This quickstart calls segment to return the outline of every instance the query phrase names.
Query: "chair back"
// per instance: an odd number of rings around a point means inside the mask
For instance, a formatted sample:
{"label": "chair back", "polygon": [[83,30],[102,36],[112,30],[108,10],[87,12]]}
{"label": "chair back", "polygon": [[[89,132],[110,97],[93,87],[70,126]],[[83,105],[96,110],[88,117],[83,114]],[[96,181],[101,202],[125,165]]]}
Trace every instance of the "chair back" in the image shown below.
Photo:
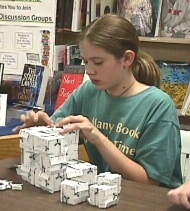
{"label": "chair back", "polygon": [[181,130],[180,132],[181,134],[181,141],[182,145],[181,156],[181,169],[183,178],[183,182],[185,182],[190,179],[190,131]]}

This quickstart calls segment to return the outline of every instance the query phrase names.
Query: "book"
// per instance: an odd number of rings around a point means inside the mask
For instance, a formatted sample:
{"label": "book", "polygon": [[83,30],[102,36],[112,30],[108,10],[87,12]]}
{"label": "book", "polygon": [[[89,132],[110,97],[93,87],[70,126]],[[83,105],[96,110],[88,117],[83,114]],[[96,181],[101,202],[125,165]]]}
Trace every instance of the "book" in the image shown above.
{"label": "book", "polygon": [[0,63],[0,93],[2,90],[2,82],[4,70],[4,63]]}
{"label": "book", "polygon": [[186,93],[183,103],[181,110],[181,115],[186,116],[190,116],[190,81],[186,92]]}
{"label": "book", "polygon": [[22,105],[28,107],[42,107],[43,109],[43,104],[46,90],[48,79],[50,75],[50,69],[44,66],[28,64],[25,64],[24,67],[23,72],[20,83],[19,88],[18,94],[17,96],[18,100],[17,104],[20,105]]}
{"label": "book", "polygon": [[100,18],[100,8],[101,0],[91,0],[91,21],[92,21],[98,18],[99,16]]}
{"label": "book", "polygon": [[158,1],[151,0],[153,11],[153,23],[152,36],[157,37],[160,35],[160,21],[161,17],[162,3],[163,0],[156,0]]}
{"label": "book", "polygon": [[65,51],[66,45],[54,45],[53,60],[53,71],[63,71],[65,63]]}
{"label": "book", "polygon": [[87,9],[87,5],[89,1],[90,0],[82,0],[81,15],[81,25],[82,29],[86,27],[86,23]]}
{"label": "book", "polygon": [[63,29],[66,31],[71,31],[72,25],[73,9],[74,0],[63,0],[65,1],[64,14],[64,25]]}
{"label": "book", "polygon": [[188,63],[177,62],[161,61],[156,61],[156,62],[160,68],[162,77],[161,89],[170,95],[170,96],[173,100],[177,109],[181,109],[183,104],[184,99],[188,88],[188,86],[190,79],[190,64]]}
{"label": "book", "polygon": [[73,92],[74,90],[78,88],[78,86],[82,84],[85,70],[85,66],[83,65],[69,65],[65,66],[64,72],[62,76],[61,82],[58,93],[55,106],[55,110],[57,110],[69,97]]}
{"label": "book", "polygon": [[57,97],[59,89],[61,82],[62,76],[64,72],[65,71],[55,71],[57,70],[53,71],[53,77],[51,77],[49,78],[47,86],[44,100],[44,103],[47,107],[47,105],[52,106],[50,105],[55,105],[55,104]]}
{"label": "book", "polygon": [[20,85],[21,75],[5,74],[3,76],[2,82],[1,93],[6,94],[7,94],[7,104],[9,105],[13,105],[13,104],[18,102],[18,99],[17,99],[19,87]]}
{"label": "book", "polygon": [[73,9],[72,20],[71,31],[76,32],[81,31],[82,27],[81,16],[82,4],[82,0],[74,0],[73,5]]}
{"label": "book", "polygon": [[5,126],[6,121],[6,117],[7,103],[7,94],[0,94],[0,126]]}
{"label": "book", "polygon": [[57,31],[63,31],[64,27],[64,13],[65,1],[63,0],[57,0],[57,4],[56,19],[56,23]]}
{"label": "book", "polygon": [[163,1],[162,7],[161,20],[161,34],[159,34],[163,37],[183,38],[190,38],[190,12],[190,1],[186,0],[166,0],[168,1]]}
{"label": "book", "polygon": [[88,26],[90,24],[91,20],[91,0],[87,0],[87,4],[86,13],[86,26]]}
{"label": "book", "polygon": [[81,65],[82,59],[80,55],[80,52],[79,45],[73,44],[75,45],[67,45],[66,50],[65,57],[66,55],[66,65]]}

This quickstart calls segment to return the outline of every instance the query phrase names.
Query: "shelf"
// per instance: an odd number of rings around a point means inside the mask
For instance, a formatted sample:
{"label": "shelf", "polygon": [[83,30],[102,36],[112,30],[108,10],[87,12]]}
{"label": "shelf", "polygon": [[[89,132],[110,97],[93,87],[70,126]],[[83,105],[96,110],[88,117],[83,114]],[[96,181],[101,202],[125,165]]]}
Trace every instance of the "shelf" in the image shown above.
{"label": "shelf", "polygon": [[190,45],[190,39],[179,38],[175,38],[161,37],[144,37],[140,36],[139,39],[142,42],[146,42],[157,43],[161,43],[174,44],[178,44],[182,45],[180,44]]}
{"label": "shelf", "polygon": [[190,62],[190,39],[172,38],[158,37],[160,38],[140,37],[139,38],[140,42],[139,47],[140,50],[145,52],[149,54],[156,60],[161,60],[179,62]]}
{"label": "shelf", "polygon": [[[179,62],[190,62],[190,39],[175,38],[159,37],[143,37],[139,37],[140,42],[139,46],[139,50],[143,51],[149,54],[156,60],[161,60]],[[70,32],[64,31],[62,32],[57,32],[56,35],[56,45],[63,44],[76,44],[79,33],[77,32]]]}

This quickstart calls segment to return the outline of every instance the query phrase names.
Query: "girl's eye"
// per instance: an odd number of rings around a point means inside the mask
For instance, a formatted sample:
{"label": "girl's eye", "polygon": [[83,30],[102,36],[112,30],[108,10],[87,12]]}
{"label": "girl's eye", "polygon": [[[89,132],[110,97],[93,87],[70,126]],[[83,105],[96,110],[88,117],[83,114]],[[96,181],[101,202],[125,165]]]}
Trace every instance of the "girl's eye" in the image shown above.
{"label": "girl's eye", "polygon": [[104,62],[94,62],[95,65],[100,65]]}

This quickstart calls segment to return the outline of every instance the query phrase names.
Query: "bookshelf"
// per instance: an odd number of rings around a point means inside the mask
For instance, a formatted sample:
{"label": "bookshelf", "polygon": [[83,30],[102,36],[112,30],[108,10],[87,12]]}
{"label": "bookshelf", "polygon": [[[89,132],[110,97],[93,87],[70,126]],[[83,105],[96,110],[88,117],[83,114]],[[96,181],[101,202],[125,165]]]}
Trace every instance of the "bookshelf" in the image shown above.
{"label": "bookshelf", "polygon": [[142,50],[151,55],[152,55],[155,60],[162,60],[184,62],[190,62],[190,39],[173,38],[169,38],[161,37],[157,38],[151,37],[153,38],[147,37],[140,37],[140,50]]}
{"label": "bookshelf", "polygon": [[[190,39],[173,38],[157,37],[156,38],[152,37],[139,37],[140,42],[139,47],[140,50],[144,51],[149,54],[152,55],[155,60],[180,61],[181,62],[190,62]],[[56,45],[63,44],[73,44],[77,43],[77,38],[79,33],[73,32],[68,32],[65,31],[61,32],[56,32]]]}

